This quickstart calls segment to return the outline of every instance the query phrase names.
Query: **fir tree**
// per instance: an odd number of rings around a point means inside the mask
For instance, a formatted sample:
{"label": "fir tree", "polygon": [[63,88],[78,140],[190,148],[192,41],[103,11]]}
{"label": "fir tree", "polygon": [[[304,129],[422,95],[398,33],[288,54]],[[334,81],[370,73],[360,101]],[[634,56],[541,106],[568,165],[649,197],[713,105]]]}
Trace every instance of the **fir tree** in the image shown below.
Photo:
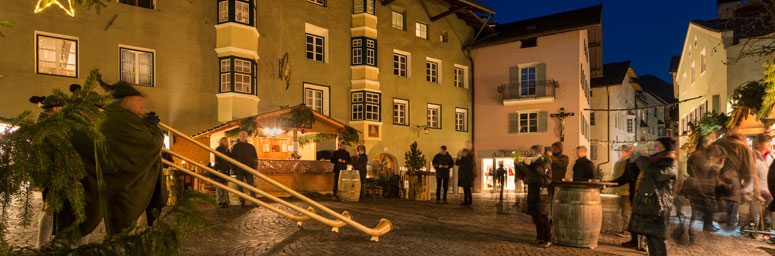
{"label": "fir tree", "polygon": [[410,145],[410,151],[405,152],[405,167],[407,167],[409,171],[410,175],[420,171],[427,163],[426,159],[423,153],[418,148],[417,141]]}

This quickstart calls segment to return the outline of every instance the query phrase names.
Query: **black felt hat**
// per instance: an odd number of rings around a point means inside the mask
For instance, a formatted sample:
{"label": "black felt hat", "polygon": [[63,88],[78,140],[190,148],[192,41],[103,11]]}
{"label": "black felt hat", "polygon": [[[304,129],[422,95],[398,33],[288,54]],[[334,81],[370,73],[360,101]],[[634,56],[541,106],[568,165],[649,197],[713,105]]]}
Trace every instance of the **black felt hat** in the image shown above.
{"label": "black felt hat", "polygon": [[657,139],[657,141],[661,143],[664,147],[666,152],[667,151],[673,151],[675,147],[675,141],[673,138],[669,137],[662,137]]}
{"label": "black felt hat", "polygon": [[145,96],[137,90],[131,85],[128,83],[123,81],[119,81],[110,86],[112,88],[111,95],[115,98],[122,98],[130,96]]}
{"label": "black felt hat", "polygon": [[50,95],[48,96],[33,96],[28,100],[32,103],[37,104],[41,103],[41,108],[46,109],[50,109],[54,107],[61,107],[65,105],[65,100],[58,96],[54,95]]}

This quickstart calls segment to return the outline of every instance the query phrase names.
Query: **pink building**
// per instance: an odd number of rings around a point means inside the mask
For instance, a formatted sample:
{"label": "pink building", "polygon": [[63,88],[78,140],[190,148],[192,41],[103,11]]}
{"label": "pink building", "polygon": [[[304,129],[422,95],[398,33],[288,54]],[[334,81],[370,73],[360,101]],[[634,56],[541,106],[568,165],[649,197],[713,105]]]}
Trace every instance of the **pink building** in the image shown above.
{"label": "pink building", "polygon": [[575,148],[580,145],[589,146],[590,129],[588,108],[590,103],[590,78],[602,76],[602,5],[495,26],[495,32],[474,45],[472,51],[474,66],[474,147],[479,175],[475,185],[475,192],[492,192],[493,186],[490,170],[494,170],[502,160],[508,169],[506,191],[521,191],[521,186],[514,183],[513,171],[514,153],[518,155],[536,144],[546,147],[562,139],[561,119],[553,115],[563,112],[573,114],[564,119],[564,149],[570,160],[566,177],[572,177],[572,166],[576,159]]}

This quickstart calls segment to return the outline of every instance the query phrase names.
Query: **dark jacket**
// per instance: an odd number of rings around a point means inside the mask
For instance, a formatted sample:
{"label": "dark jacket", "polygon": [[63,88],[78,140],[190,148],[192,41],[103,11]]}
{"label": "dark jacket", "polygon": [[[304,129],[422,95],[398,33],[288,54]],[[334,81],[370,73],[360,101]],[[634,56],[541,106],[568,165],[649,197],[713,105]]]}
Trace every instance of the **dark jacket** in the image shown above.
{"label": "dark jacket", "polygon": [[[351,163],[351,159],[349,153],[345,150],[336,150],[332,155],[332,157],[330,161],[334,164],[334,170],[337,171],[341,170],[345,170],[347,169],[347,165]],[[340,163],[339,160],[342,159],[346,162],[344,163]]]}
{"label": "dark jacket", "polygon": [[[231,152],[231,157],[239,162],[248,166],[254,169],[257,167],[257,153],[255,148],[253,145],[246,142],[242,142],[241,141],[233,145]],[[233,168],[237,173],[248,174],[243,170],[235,166]]]}
{"label": "dark jacket", "polygon": [[[444,155],[444,154],[439,153],[434,156],[434,157],[432,161],[433,166],[436,171],[436,176],[439,177],[449,177],[450,170],[455,164],[454,160],[452,158],[448,153]],[[447,166],[449,167],[444,168],[440,168],[441,165]]]}
{"label": "dark jacket", "polygon": [[[770,194],[775,194],[775,162],[772,162],[774,163],[770,165],[767,178],[769,191],[772,193]],[[773,201],[767,206],[769,211],[775,211],[775,201]]]}
{"label": "dark jacket", "polygon": [[719,198],[725,200],[741,202],[742,198],[741,189],[742,185],[740,181],[751,182],[755,184],[754,191],[759,191],[758,182],[758,174],[755,165],[754,154],[750,147],[745,143],[729,137],[725,137],[714,142],[724,148],[727,152],[727,156],[724,165],[720,171],[720,180],[725,181],[725,185],[719,192]]}
{"label": "dark jacket", "polygon": [[576,161],[573,167],[573,181],[587,181],[590,179],[594,179],[595,175],[595,169],[594,165],[590,160],[584,157],[576,160]]}
{"label": "dark jacket", "polygon": [[[230,175],[230,164],[224,159],[220,157],[216,156],[215,155],[215,159],[213,169],[214,169],[221,173],[226,175]],[[216,149],[216,151],[225,155],[231,157],[231,154],[227,146],[223,145],[219,145]],[[224,179],[217,177],[216,180],[220,182],[225,182],[225,179]]]}
{"label": "dark jacket", "polygon": [[629,231],[643,235],[652,236],[662,239],[666,239],[667,235],[667,220],[670,214],[671,206],[673,202],[673,191],[675,184],[678,171],[678,165],[673,152],[663,152],[652,155],[649,159],[639,158],[635,163],[641,171],[638,178],[640,180],[635,198],[632,204],[632,214],[629,226]]}
{"label": "dark jacket", "polygon": [[459,166],[458,173],[458,186],[463,187],[473,187],[473,182],[476,175],[474,171],[475,167],[474,161],[472,155],[467,155],[469,156],[458,158],[454,164]]}
{"label": "dark jacket", "polygon": [[539,157],[530,163],[530,165],[525,166],[525,164],[521,162],[522,168],[518,168],[519,176],[523,177],[524,181],[528,185],[527,206],[527,214],[533,215],[534,214],[548,214],[550,209],[550,202],[541,198],[541,192],[543,188],[551,184],[552,171],[551,168],[552,163],[549,157]]}
{"label": "dark jacket", "polygon": [[360,172],[365,172],[367,171],[368,157],[366,154],[362,154],[357,156],[355,161],[353,165],[353,169],[357,170]]}
{"label": "dark jacket", "polygon": [[635,196],[637,179],[641,171],[634,162],[638,158],[635,156],[631,156],[630,158],[622,161],[626,161],[625,170],[620,176],[610,182],[618,183],[616,186],[621,186],[627,184],[629,188],[629,195],[631,203]]}
{"label": "dark jacket", "polygon": [[550,161],[551,159],[552,180],[557,181],[561,181],[565,176],[567,171],[567,167],[569,163],[569,157],[560,153],[560,154],[549,157]]}

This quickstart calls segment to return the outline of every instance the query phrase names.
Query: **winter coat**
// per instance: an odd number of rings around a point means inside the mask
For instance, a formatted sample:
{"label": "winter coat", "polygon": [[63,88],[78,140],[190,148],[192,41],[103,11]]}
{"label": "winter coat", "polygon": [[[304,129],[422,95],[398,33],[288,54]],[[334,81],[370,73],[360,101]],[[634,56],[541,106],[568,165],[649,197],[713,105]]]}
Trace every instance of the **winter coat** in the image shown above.
{"label": "winter coat", "polygon": [[637,179],[641,171],[634,162],[641,157],[636,156],[632,156],[624,161],[623,159],[624,170],[622,174],[617,178],[611,181],[617,183],[617,187],[626,185],[628,189],[627,191],[631,202],[634,198],[636,193],[637,185]]}
{"label": "winter coat", "polygon": [[[446,154],[437,153],[434,157],[432,161],[433,166],[436,171],[436,176],[439,177],[449,177],[450,172],[450,168],[454,167],[455,163],[451,156],[448,153]],[[449,166],[447,167],[441,168],[442,164],[444,166]]]}
{"label": "winter coat", "polygon": [[670,214],[670,208],[673,202],[673,191],[675,184],[678,171],[678,165],[673,152],[665,151],[653,155],[647,160],[644,158],[639,158],[635,163],[641,171],[638,179],[640,180],[634,200],[632,204],[632,213],[629,226],[629,231],[643,235],[652,236],[661,239],[667,239],[667,220]]}
{"label": "winter coat", "polygon": [[[226,175],[230,175],[230,170],[231,168],[229,162],[222,158],[215,155],[215,159],[213,169],[214,169],[221,173]],[[227,146],[223,145],[219,145],[216,149],[216,151],[227,156],[231,157],[231,154]],[[225,182],[225,179],[224,179],[217,177],[214,179],[220,182]]]}
{"label": "winter coat", "polygon": [[[357,170],[360,172],[365,172],[367,171],[368,157],[366,154],[361,154],[357,156],[355,161],[353,165],[353,169],[356,170]],[[364,182],[366,181],[361,181]]]}
{"label": "winter coat", "polygon": [[474,163],[473,156],[469,154],[469,156],[458,158],[454,164],[459,166],[458,173],[458,186],[463,187],[473,187],[473,183],[476,176],[474,169],[475,165]]}
{"label": "winter coat", "polygon": [[567,168],[569,164],[569,156],[561,154],[554,155],[548,158],[551,160],[552,180],[557,181],[561,181],[566,176]]}
{"label": "winter coat", "polygon": [[[232,148],[231,153],[231,157],[237,161],[254,169],[257,167],[257,153],[255,147],[251,144],[246,142],[238,141]],[[249,174],[241,168],[234,166],[231,168],[237,173],[247,175]]]}
{"label": "winter coat", "polygon": [[576,160],[576,161],[573,167],[573,181],[587,181],[590,179],[594,179],[595,175],[595,169],[594,165],[590,160],[584,157]]}
{"label": "winter coat", "polygon": [[551,170],[552,163],[550,158],[540,156],[527,165],[526,168],[524,163],[520,164],[524,167],[519,168],[520,175],[528,186],[527,205],[527,214],[533,215],[534,214],[548,214],[550,209],[550,202],[541,198],[541,191],[552,182],[552,168]]}
{"label": "winter coat", "polygon": [[755,153],[755,157],[757,171],[757,175],[759,182],[760,192],[763,196],[772,194],[768,187],[768,183],[767,176],[769,169],[769,165],[768,167],[766,160],[759,153]]}
{"label": "winter coat", "polygon": [[[332,157],[330,161],[334,164],[334,170],[337,171],[341,170],[345,170],[347,169],[347,165],[351,163],[351,159],[349,153],[345,150],[340,149],[333,152]],[[339,160],[342,159],[346,162],[344,163],[340,163]]]}
{"label": "winter coat", "polygon": [[[729,137],[725,137],[714,142],[724,148],[727,152],[727,156],[724,165],[720,171],[720,179],[725,183],[720,187],[718,195],[720,199],[738,202],[741,202],[742,198],[741,188],[751,182],[754,182],[754,191],[759,191],[759,182],[758,182],[753,151],[746,143]],[[744,184],[739,181],[743,180]]]}

